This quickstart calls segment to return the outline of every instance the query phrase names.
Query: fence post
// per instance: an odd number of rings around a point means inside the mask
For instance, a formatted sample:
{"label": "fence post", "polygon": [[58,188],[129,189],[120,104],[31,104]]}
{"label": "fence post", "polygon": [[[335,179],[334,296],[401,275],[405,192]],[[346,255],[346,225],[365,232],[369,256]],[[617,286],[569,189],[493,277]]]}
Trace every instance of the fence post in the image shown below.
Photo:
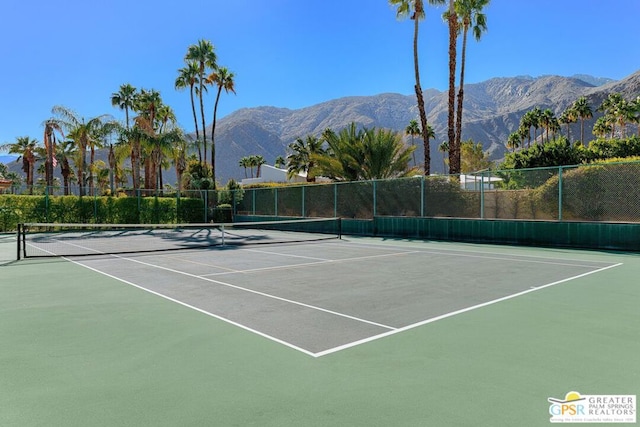
{"label": "fence post", "polygon": [[373,217],[374,219],[377,215],[377,181],[375,180],[373,180]]}
{"label": "fence post", "polygon": [[420,205],[420,216],[424,218],[425,206],[425,199],[424,195],[425,187],[425,176],[421,174],[421,184]]}
{"label": "fence post", "polygon": [[337,203],[338,199],[337,192],[337,183],[332,184],[334,185],[334,218],[337,217]]}
{"label": "fence post", "polygon": [[278,214],[278,189],[277,187],[273,190],[275,190],[274,197],[274,209],[275,215],[277,218]]}
{"label": "fence post", "polygon": [[480,217],[481,219],[485,219],[485,204],[484,183],[484,171],[482,171],[481,174],[480,193],[481,197],[480,204]]}
{"label": "fence post", "polygon": [[49,186],[45,185],[45,222],[49,222]]}
{"label": "fence post", "polygon": [[558,220],[562,222],[562,196],[563,174],[563,167],[559,165],[559,173],[558,178],[559,176],[558,185]]}
{"label": "fence post", "polygon": [[301,212],[303,219],[305,216],[305,185],[301,186],[302,196],[302,208]]}

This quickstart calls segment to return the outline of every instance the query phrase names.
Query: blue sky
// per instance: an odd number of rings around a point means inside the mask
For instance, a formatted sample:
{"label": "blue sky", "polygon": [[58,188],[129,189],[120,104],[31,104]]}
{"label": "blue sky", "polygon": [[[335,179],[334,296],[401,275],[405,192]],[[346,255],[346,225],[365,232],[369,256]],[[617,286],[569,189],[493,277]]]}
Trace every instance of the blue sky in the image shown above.
{"label": "blue sky", "polygon": [[[156,89],[175,111],[181,126],[193,132],[189,93],[174,91],[174,81],[188,46],[203,38],[215,43],[219,64],[235,72],[236,95],[223,93],[219,106],[218,119],[243,107],[274,106],[294,109],[345,96],[391,93],[413,94],[412,25],[410,20],[398,21],[387,0],[195,0],[180,2],[137,0],[109,0],[98,3],[82,1],[6,0],[0,27],[0,82],[0,144],[14,142],[19,135],[42,139],[42,122],[50,116],[53,105],[63,105],[88,118],[107,113],[121,119],[125,115],[110,105],[110,95],[126,82],[139,88]],[[640,69],[640,38],[636,23],[640,14],[640,0],[492,0],[486,11],[489,29],[480,42],[469,41],[465,82],[473,84],[493,77],[588,74],[620,80]],[[429,7],[420,31],[422,88],[447,88],[447,28],[441,17],[444,8]],[[213,114],[213,90],[205,102],[208,117]]]}

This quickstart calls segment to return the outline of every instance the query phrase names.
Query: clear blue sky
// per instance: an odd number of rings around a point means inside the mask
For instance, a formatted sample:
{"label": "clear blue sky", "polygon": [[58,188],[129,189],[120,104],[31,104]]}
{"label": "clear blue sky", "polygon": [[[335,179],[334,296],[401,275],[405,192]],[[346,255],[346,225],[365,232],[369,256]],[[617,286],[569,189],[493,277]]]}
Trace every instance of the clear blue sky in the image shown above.
{"label": "clear blue sky", "polygon": [[[223,93],[219,107],[219,118],[243,107],[274,106],[294,109],[345,96],[387,93],[413,94],[412,21],[399,21],[386,0],[196,0],[180,2],[161,0],[110,0],[105,2],[24,0],[6,0],[0,26],[0,144],[14,142],[19,135],[42,139],[42,122],[50,116],[53,105],[63,105],[88,118],[109,112],[121,120],[125,115],[110,105],[110,95],[124,83],[161,92],[164,102],[172,107],[185,131],[193,131],[188,91],[176,92],[173,84],[188,46],[203,38],[215,43],[219,63],[235,73],[236,95]],[[638,23],[640,0],[492,0],[487,8],[488,30],[479,44],[471,40],[468,47],[466,83],[475,83],[494,77],[587,74],[619,80],[640,69],[640,33]],[[426,20],[421,24],[420,51],[422,88],[447,88],[447,28],[441,17],[444,8],[428,7]],[[211,116],[214,99],[213,91],[206,100],[207,115]]]}

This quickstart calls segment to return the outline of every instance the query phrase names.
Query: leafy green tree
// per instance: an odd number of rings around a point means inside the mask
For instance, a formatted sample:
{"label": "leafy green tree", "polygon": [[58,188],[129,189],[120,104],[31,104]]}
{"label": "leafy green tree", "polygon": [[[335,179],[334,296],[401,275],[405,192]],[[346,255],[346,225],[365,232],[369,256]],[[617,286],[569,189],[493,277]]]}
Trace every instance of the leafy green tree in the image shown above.
{"label": "leafy green tree", "polygon": [[[411,17],[409,18],[414,21],[413,48],[415,83],[414,87],[416,95],[423,136],[424,152],[424,175],[430,175],[430,154],[429,139],[426,133],[428,128],[428,125],[423,93],[420,82],[420,78],[418,54],[419,21],[425,18],[424,4],[424,0],[389,0],[389,4],[397,7],[397,18]],[[429,4],[435,5],[438,4],[444,4],[444,0],[428,0]]]}
{"label": "leafy green tree", "polygon": [[458,24],[458,28],[462,28],[463,37],[461,57],[460,76],[459,89],[457,97],[457,102],[455,132],[455,142],[457,147],[461,147],[461,140],[463,109],[464,83],[466,60],[467,37],[469,29],[472,29],[473,35],[476,41],[480,41],[482,34],[487,31],[486,16],[482,11],[484,7],[488,5],[490,0],[457,0],[455,3],[455,10],[460,20]]}
{"label": "leafy green tree", "polygon": [[210,84],[214,84],[218,87],[214,106],[212,127],[211,146],[211,157],[212,177],[215,182],[215,134],[216,126],[217,110],[221,92],[224,88],[226,94],[230,91],[235,94],[234,81],[234,73],[230,72],[226,67],[218,67],[207,77],[207,82]]}
{"label": "leafy green tree", "polygon": [[484,151],[481,143],[475,143],[471,140],[466,140],[461,145],[461,173],[467,173],[485,170],[493,166],[493,162],[489,158],[489,154]]}

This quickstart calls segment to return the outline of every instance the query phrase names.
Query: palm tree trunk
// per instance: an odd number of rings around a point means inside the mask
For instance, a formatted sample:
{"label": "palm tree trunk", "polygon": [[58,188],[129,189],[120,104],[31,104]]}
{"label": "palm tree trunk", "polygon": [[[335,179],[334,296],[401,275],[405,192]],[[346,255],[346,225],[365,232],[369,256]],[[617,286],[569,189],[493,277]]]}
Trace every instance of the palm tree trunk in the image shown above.
{"label": "palm tree trunk", "polygon": [[455,80],[456,58],[457,19],[457,16],[454,9],[454,0],[450,0],[448,21],[449,29],[449,80],[448,103],[448,139],[450,146],[449,164],[450,170],[450,174],[460,174],[460,147],[456,144],[455,131]]}
{"label": "palm tree trunk", "polygon": [[463,36],[462,50],[461,57],[460,80],[460,85],[458,93],[456,116],[456,127],[455,134],[456,146],[459,147],[461,146],[461,132],[462,122],[463,108],[464,86],[465,63],[466,57],[466,47],[468,30],[468,26],[465,25]]}
{"label": "palm tree trunk", "polygon": [[416,94],[421,126],[424,150],[424,176],[430,176],[430,148],[428,132],[428,125],[424,100],[420,82],[419,64],[418,55],[419,16],[422,16],[424,10],[424,6],[422,0],[415,0],[414,27],[413,51],[414,59],[414,70],[416,83],[414,87]]}
{"label": "palm tree trunk", "polygon": [[216,175],[215,170],[215,131],[216,127],[217,109],[220,96],[222,88],[222,85],[219,85],[214,106],[213,119],[212,125],[211,146],[211,160],[212,180],[215,187],[215,179]]}
{"label": "palm tree trunk", "polygon": [[202,161],[202,155],[201,148],[199,144],[199,132],[197,116],[196,112],[194,99],[193,94],[193,83],[190,87],[190,94],[192,110],[194,120],[196,136],[196,143],[198,150],[199,160],[201,164]]}
{"label": "palm tree trunk", "polygon": [[[205,120],[204,110],[203,97],[203,82],[202,84],[203,76],[201,72],[200,81],[200,90],[199,95],[201,115],[202,122],[203,144],[203,155],[204,163],[206,166],[207,158],[207,148]],[[201,69],[204,69],[204,64],[201,64]]]}

